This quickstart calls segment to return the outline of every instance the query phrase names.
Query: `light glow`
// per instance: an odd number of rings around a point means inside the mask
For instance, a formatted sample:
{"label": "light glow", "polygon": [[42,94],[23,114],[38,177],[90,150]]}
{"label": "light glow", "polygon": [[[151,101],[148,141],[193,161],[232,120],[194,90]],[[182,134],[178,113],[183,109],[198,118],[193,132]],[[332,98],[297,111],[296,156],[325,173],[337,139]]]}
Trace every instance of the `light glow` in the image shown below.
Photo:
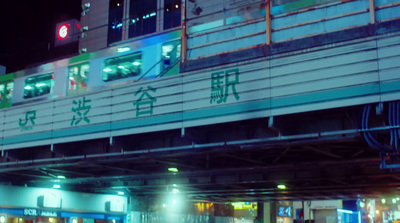
{"label": "light glow", "polygon": [[337,212],[347,213],[352,214],[353,212],[348,210],[342,209],[337,209]]}
{"label": "light glow", "polygon": [[381,199],[381,203],[384,204],[386,203],[386,201],[383,197],[383,199]]}
{"label": "light glow", "polygon": [[57,178],[60,179],[66,179],[66,177],[62,175],[58,175]]}
{"label": "light glow", "polygon": [[130,47],[121,47],[117,49],[118,54],[119,53],[126,52],[131,50]]}
{"label": "light glow", "polygon": [[179,193],[179,190],[178,189],[174,189],[172,190],[173,194],[175,194]]}
{"label": "light glow", "polygon": [[53,188],[58,189],[62,186],[59,186],[61,185],[55,184],[54,183]]}
{"label": "light glow", "polygon": [[34,86],[39,87],[46,86],[46,84],[44,83],[39,83]]}
{"label": "light glow", "polygon": [[168,171],[172,172],[176,172],[175,173],[180,171],[178,169],[174,167],[170,167],[169,169],[168,167]]}
{"label": "light glow", "polygon": [[102,70],[105,72],[109,72],[112,71],[110,68],[106,68]]}
{"label": "light glow", "polygon": [[276,188],[281,189],[286,189],[286,186],[282,184],[280,184],[276,186],[278,187]]}
{"label": "light glow", "polygon": [[69,26],[68,22],[67,24],[60,25],[58,29],[58,33],[57,40],[59,40],[66,39],[68,36]]}
{"label": "light glow", "polygon": [[120,191],[119,190],[118,195],[124,195],[124,192]]}
{"label": "light glow", "polygon": [[136,61],[132,63],[133,65],[138,66],[142,63]]}

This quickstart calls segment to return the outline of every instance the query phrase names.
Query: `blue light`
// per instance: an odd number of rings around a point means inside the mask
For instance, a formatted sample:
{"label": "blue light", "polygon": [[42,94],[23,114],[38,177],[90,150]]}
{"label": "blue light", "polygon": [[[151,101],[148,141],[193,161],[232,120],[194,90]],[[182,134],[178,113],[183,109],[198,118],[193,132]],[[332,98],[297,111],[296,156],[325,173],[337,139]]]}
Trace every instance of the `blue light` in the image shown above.
{"label": "blue light", "polygon": [[116,27],[117,28],[118,28],[122,27],[122,23],[118,23]]}
{"label": "blue light", "polygon": [[352,211],[348,210],[341,209],[337,209],[338,212],[346,213],[350,214],[354,213]]}

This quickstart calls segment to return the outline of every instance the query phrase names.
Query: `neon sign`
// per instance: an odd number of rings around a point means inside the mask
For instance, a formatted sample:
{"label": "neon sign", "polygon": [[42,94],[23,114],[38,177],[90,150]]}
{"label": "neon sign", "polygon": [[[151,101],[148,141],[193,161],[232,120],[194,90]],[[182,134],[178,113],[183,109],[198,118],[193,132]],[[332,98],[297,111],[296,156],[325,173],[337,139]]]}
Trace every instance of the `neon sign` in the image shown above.
{"label": "neon sign", "polygon": [[66,39],[68,36],[69,28],[69,24],[67,23],[68,24],[63,24],[58,27],[58,31],[57,40],[59,40]]}

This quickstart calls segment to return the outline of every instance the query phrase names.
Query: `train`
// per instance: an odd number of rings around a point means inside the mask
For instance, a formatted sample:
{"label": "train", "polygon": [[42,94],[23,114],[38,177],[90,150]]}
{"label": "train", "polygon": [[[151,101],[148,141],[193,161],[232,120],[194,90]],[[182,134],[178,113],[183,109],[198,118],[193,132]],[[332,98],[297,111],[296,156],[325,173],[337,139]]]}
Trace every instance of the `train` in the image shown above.
{"label": "train", "polygon": [[82,54],[74,57],[58,60],[17,72],[4,75],[0,77],[0,108],[6,108],[23,104],[47,100],[52,100],[100,90],[103,88],[108,88],[148,79],[171,75],[179,73],[181,38],[181,30],[174,30],[169,32],[117,46],[109,48],[92,53]]}
{"label": "train", "polygon": [[[396,33],[398,29],[400,7],[397,0],[376,0],[374,4],[367,0],[349,1],[266,1],[262,0],[242,1],[215,1],[209,0],[200,2],[183,0],[181,5],[177,3],[176,8],[182,7],[182,24],[174,28],[114,43],[104,49],[56,61],[6,75],[0,76],[0,109],[23,104],[72,96],[128,84],[133,82],[214,67],[224,68],[224,64],[232,64],[242,61],[248,61],[262,57],[266,59],[284,53],[300,51],[340,42],[372,37],[378,33]],[[149,17],[144,16],[143,21]]]}

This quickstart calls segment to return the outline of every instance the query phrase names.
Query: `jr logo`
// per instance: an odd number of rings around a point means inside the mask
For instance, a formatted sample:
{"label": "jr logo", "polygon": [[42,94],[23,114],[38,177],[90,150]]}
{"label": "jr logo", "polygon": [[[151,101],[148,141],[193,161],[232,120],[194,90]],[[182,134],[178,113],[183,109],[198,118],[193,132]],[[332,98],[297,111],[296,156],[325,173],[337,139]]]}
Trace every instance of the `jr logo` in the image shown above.
{"label": "jr logo", "polygon": [[29,111],[25,113],[25,119],[23,122],[21,118],[19,120],[19,126],[21,127],[25,127],[27,124],[29,120],[32,126],[35,125],[35,121],[34,121],[36,118],[36,112],[34,109],[33,111]]}

